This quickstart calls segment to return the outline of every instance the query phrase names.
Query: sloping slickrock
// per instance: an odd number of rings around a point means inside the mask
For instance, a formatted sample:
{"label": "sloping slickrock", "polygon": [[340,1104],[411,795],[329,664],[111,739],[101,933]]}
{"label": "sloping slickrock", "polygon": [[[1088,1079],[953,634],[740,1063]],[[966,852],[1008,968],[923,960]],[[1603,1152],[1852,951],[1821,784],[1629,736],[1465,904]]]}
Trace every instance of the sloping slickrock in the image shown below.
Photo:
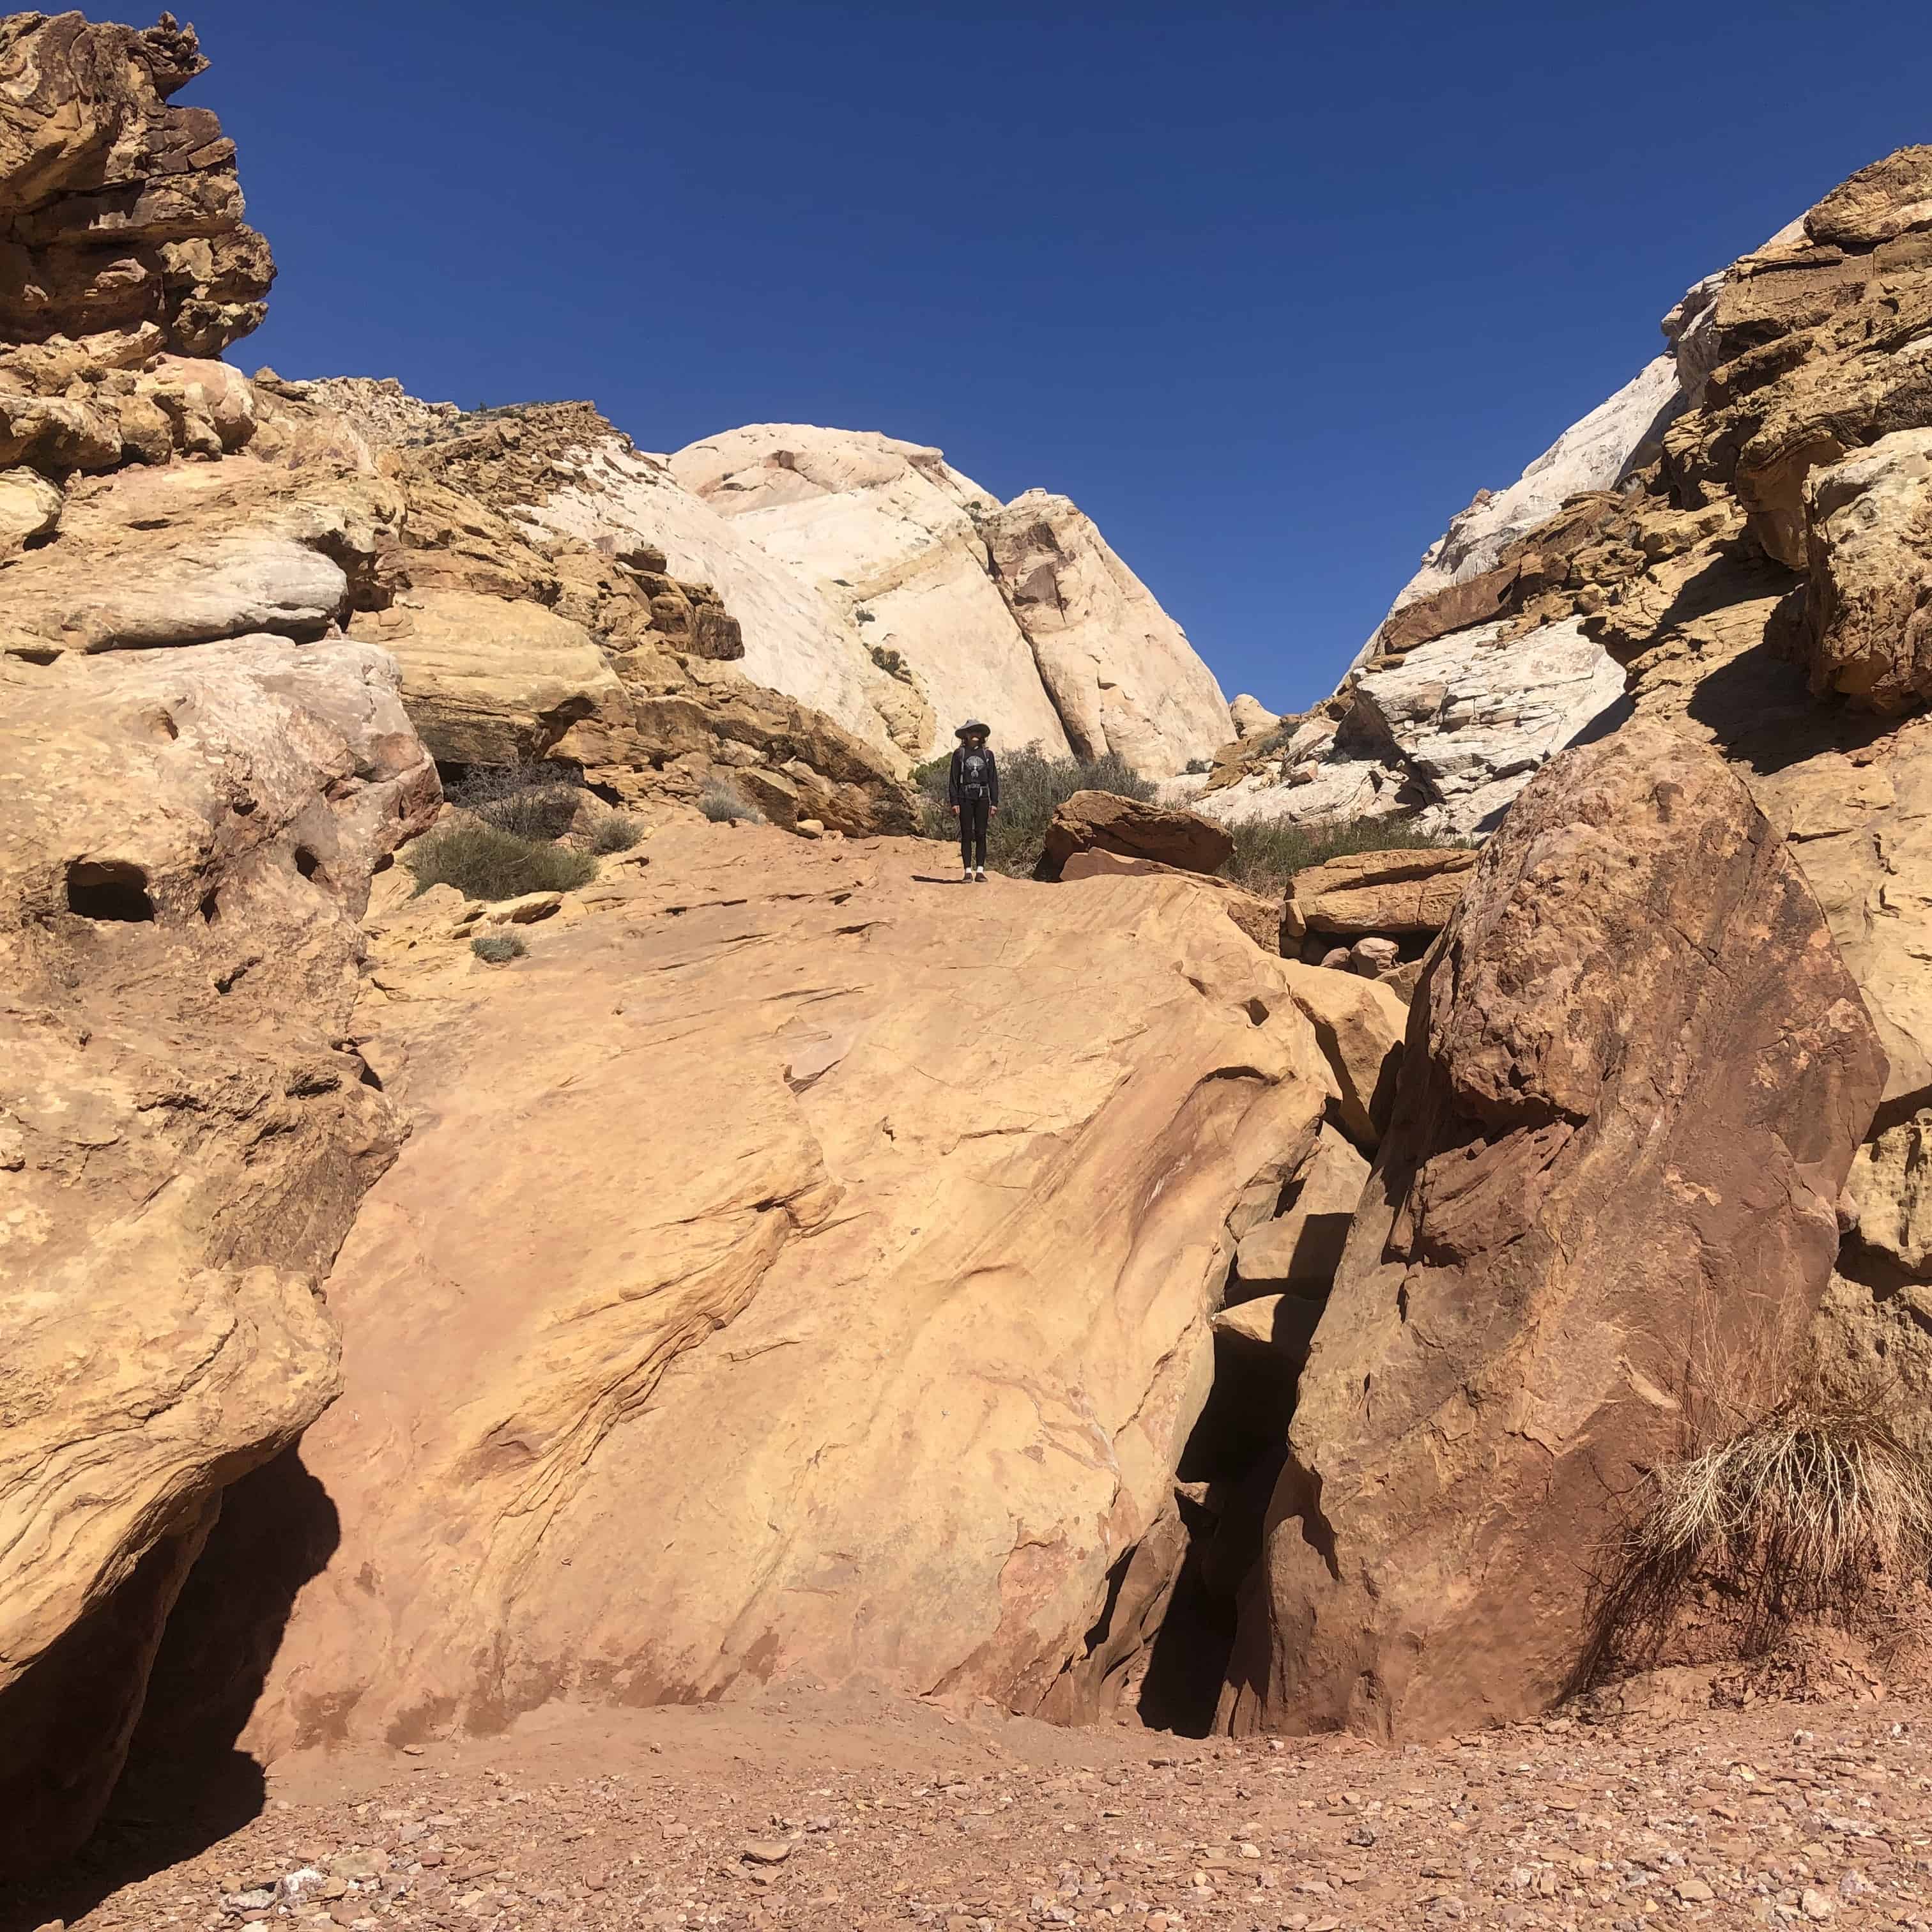
{"label": "sloping slickrock", "polygon": [[998,510],[998,501],[944,461],[941,452],[874,433],[828,430],[803,424],[752,424],[687,446],[669,459],[676,479],[787,568],[854,625],[867,650],[893,653],[910,668],[933,713],[922,757],[950,748],[954,727],[969,716],[984,716],[1002,743],[1038,743],[1049,755],[1066,756],[1070,738],[1025,635],[990,570],[982,524]]}
{"label": "sloping slickrock", "polygon": [[1423,988],[1393,1126],[1380,1152],[1307,1366],[1223,1716],[1234,1728],[1348,1729],[1381,1738],[1426,1738],[1542,1710],[1559,1695],[1586,1648],[1592,1563],[1642,1468],[1672,1456],[1729,1402],[1774,1398],[1830,1275],[1837,1246],[1836,1199],[1885,1074],[1872,1027],[1799,870],[1738,779],[1706,748],[1642,722],[1545,768],[1488,848]]}
{"label": "sloping slickrock", "polygon": [[0,664],[0,764],[8,778],[0,824],[0,1876],[70,1851],[91,1827],[118,1771],[164,1620],[225,1485],[291,1442],[336,1393],[336,1342],[317,1293],[364,1190],[395,1154],[401,1122],[341,1043],[356,994],[360,915],[372,867],[434,814],[435,775],[398,700],[394,667],[368,646],[256,638],[188,651]]}
{"label": "sloping slickrock", "polygon": [[1808,620],[1812,632],[1811,688],[1846,694],[1868,710],[1892,714],[1923,706],[1932,696],[1932,427],[1896,432],[1850,458],[1814,472],[1805,486],[1805,522],[1809,562]]}
{"label": "sloping slickrock", "polygon": [[1034,876],[1044,880],[1056,879],[1073,854],[1096,848],[1204,874],[1213,874],[1233,854],[1233,839],[1223,827],[1185,810],[1154,805],[1102,790],[1083,790],[1073,794],[1058,806],[1044,835],[1043,852]]}
{"label": "sloping slickrock", "polygon": [[1277,953],[1281,914],[1280,904],[1238,885],[1232,881],[1095,847],[1074,853],[1065,862],[1060,872],[1060,884],[1072,884],[1083,878],[1127,876],[1150,877],[1163,875],[1192,881],[1197,888],[1208,892],[1234,924],[1269,954]]}
{"label": "sloping slickrock", "polygon": [[[1090,1673],[1119,1665],[1100,1635],[1111,1572],[1167,1518],[1175,1459],[1207,1393],[1213,1313],[1234,1241],[1226,1222],[1246,1192],[1279,1188],[1313,1145],[1330,1082],[1281,968],[1232,929],[1191,881],[1099,878],[1055,894],[997,880],[968,895],[922,880],[930,848],[917,843],[800,844],[766,830],[674,825],[658,831],[639,884],[588,892],[579,914],[530,928],[528,958],[490,970],[454,944],[444,976],[417,951],[381,953],[358,1033],[416,1124],[403,1156],[361,1215],[329,1286],[345,1336],[346,1400],[304,1438],[303,1460],[340,1511],[342,1546],[298,1600],[250,1737],[266,1754],[326,1737],[410,1739],[566,1696],[640,1702],[700,1699],[795,1670],[1076,1710]],[[226,1570],[218,1528],[206,1558],[245,1597],[248,1566]]]}
{"label": "sloping slickrock", "polygon": [[0,19],[0,98],[8,104],[0,128],[0,336],[26,342],[161,326],[168,348],[210,357],[259,325],[274,267],[263,238],[244,225],[233,147],[208,110],[169,105],[170,98],[206,68],[193,28],[178,26],[170,15],[148,30],[88,22],[77,11],[50,16],[29,12]]}
{"label": "sloping slickrock", "polygon": [[1303,869],[1292,878],[1282,926],[1284,948],[1313,932],[1346,940],[1379,934],[1433,934],[1448,923],[1478,856],[1468,849],[1420,848],[1348,854]]}
{"label": "sloping slickrock", "polygon": [[994,576],[1030,646],[1041,680],[1076,757],[1093,760],[1113,752],[1143,774],[1162,776],[1211,754],[1234,734],[1231,710],[1215,679],[1178,626],[1106,542],[1094,523],[1065,496],[1032,488],[986,521],[986,537]]}

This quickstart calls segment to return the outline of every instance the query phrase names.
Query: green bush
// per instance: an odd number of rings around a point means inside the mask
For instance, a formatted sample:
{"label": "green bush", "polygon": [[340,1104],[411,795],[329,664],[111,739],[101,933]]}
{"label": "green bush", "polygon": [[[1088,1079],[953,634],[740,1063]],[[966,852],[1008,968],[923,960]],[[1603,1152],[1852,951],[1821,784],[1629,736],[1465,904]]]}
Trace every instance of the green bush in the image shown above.
{"label": "green bush", "polygon": [[899,652],[894,648],[878,645],[870,646],[870,656],[874,665],[899,682],[912,682],[912,673]]}
{"label": "green bush", "polygon": [[721,780],[713,779],[706,784],[698,801],[700,810],[706,818],[715,823],[738,822],[766,823],[765,814],[755,806],[746,800],[740,794]]}
{"label": "green bush", "polygon": [[509,932],[477,936],[471,942],[471,951],[477,958],[490,964],[504,963],[526,956],[528,949],[521,937]]}
{"label": "green bush", "polygon": [[1336,857],[1366,851],[1420,849],[1468,849],[1472,841],[1418,828],[1412,819],[1362,818],[1300,825],[1277,820],[1251,821],[1227,826],[1235,849],[1222,868],[1222,875],[1262,895],[1284,896],[1294,874]]}
{"label": "green bush", "polygon": [[470,898],[498,901],[538,891],[571,890],[587,883],[596,873],[596,861],[587,854],[515,835],[489,824],[454,824],[430,833],[406,849],[402,856],[415,876],[418,893],[438,883],[452,885]]}
{"label": "green bush", "polygon": [[[1153,799],[1155,789],[1115,753],[1091,761],[1048,757],[1032,746],[997,754],[1000,782],[1000,804],[990,822],[988,842],[988,867],[1014,877],[1030,877],[1043,848],[1045,832],[1058,806],[1081,790],[1100,790],[1144,802]],[[919,767],[914,776],[924,800],[921,829],[928,838],[957,840],[957,823],[945,803],[950,754]]]}
{"label": "green bush", "polygon": [[633,849],[640,841],[644,831],[643,822],[630,814],[613,812],[598,818],[592,826],[588,842],[590,852],[601,855],[617,854]]}

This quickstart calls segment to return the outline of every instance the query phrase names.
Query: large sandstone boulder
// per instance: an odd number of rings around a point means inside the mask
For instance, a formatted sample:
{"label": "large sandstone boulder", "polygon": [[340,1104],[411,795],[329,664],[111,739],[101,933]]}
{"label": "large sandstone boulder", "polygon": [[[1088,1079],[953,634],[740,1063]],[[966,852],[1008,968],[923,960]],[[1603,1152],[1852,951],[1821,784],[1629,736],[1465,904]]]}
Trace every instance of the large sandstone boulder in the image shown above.
{"label": "large sandstone boulder", "polygon": [[1312,1350],[1223,1716],[1234,1728],[1348,1729],[1384,1738],[1427,1737],[1535,1713],[1560,1695],[1586,1648],[1592,1566],[1640,1474],[1755,1401],[1774,1398],[1832,1268],[1838,1194],[1885,1072],[1873,1028],[1799,869],[1737,778],[1706,750],[1648,722],[1546,767],[1486,851],[1421,989],[1396,1108]]}
{"label": "large sandstone boulder", "polygon": [[1182,870],[1212,874],[1234,853],[1233,839],[1223,827],[1184,809],[1150,804],[1113,793],[1082,790],[1058,805],[1044,835],[1043,850],[1034,875],[1041,880],[1057,880],[1075,854],[1098,848],[1127,857],[1147,859]]}
{"label": "large sandstone boulder", "polygon": [[92,652],[196,644],[268,631],[300,639],[320,638],[368,590],[380,548],[394,540],[404,506],[396,490],[376,477],[348,470],[293,470],[242,454],[219,462],[130,466],[82,481],[66,495],[55,540],[0,562],[0,652],[38,659],[64,651]]}
{"label": "large sandstone boulder", "polygon": [[438,800],[434,773],[398,702],[394,665],[367,646],[254,638],[200,649],[0,663],[0,758],[9,800],[0,828],[0,1204],[8,1292],[0,1298],[0,1877],[69,1852],[89,1830],[117,1773],[169,1608],[229,1484],[296,1439],[338,1388],[336,1343],[320,1292],[363,1191],[394,1156],[403,1125],[346,1042],[370,874],[397,842],[429,824]]}
{"label": "large sandstone boulder", "polygon": [[[635,884],[603,884],[528,934],[529,957],[506,970],[481,967],[456,940],[405,946],[399,910],[356,1032],[416,1131],[346,1244],[329,1288],[346,1337],[346,1400],[304,1438],[302,1458],[340,1516],[342,1545],[298,1600],[249,1741],[264,1754],[327,1738],[408,1739],[501,1719],[550,1697],[698,1700],[796,1670],[1090,1714],[1124,1632],[1174,1576],[1171,1478],[1208,1388],[1215,1312],[1244,1198],[1275,1196],[1314,1145],[1331,1082],[1282,976],[1190,880],[1098,878],[1061,893],[998,881],[965,896],[921,880],[930,849],[916,842],[806,844],[763,830],[693,826],[661,830]],[[216,1530],[203,1560],[240,1616],[254,1582]],[[1152,1571],[1109,1609],[1109,1581],[1145,1553]]]}
{"label": "large sandstone boulder", "polygon": [[1313,933],[1346,941],[1376,934],[1432,935],[1447,924],[1466,884],[1478,855],[1470,849],[1418,848],[1348,854],[1305,868],[1294,875],[1284,912],[1282,940],[1285,952]]}

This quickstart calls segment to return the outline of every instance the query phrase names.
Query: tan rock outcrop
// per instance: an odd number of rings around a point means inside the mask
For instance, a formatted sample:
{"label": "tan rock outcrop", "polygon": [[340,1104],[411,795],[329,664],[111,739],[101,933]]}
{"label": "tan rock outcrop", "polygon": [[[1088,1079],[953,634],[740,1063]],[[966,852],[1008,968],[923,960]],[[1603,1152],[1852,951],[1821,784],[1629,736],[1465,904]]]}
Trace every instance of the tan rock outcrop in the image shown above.
{"label": "tan rock outcrop", "polygon": [[9,800],[0,836],[0,1244],[8,1292],[0,1300],[0,1874],[16,1873],[70,1851],[91,1827],[118,1771],[168,1609],[229,1482],[290,1443],[336,1392],[336,1343],[318,1293],[363,1190],[395,1154],[402,1124],[345,1045],[370,871],[434,813],[436,776],[398,700],[394,667],[368,646],[256,637],[197,650],[0,663],[0,757]]}
{"label": "tan rock outcrop", "polygon": [[0,561],[0,652],[37,659],[65,651],[94,652],[201,644],[268,630],[302,640],[318,638],[368,593],[378,550],[394,541],[403,505],[394,488],[371,476],[290,469],[242,454],[218,463],[133,466],[78,482],[64,496],[56,541]]}
{"label": "tan rock outcrop", "polygon": [[424,589],[404,592],[391,608],[357,626],[357,633],[376,638],[395,656],[401,668],[403,698],[427,746],[439,760],[510,766],[544,758],[580,722],[621,728],[631,724],[633,714],[619,676],[587,628],[536,603],[455,589]]}
{"label": "tan rock outcrop", "polygon": [[1232,1213],[1250,1191],[1276,1194],[1313,1146],[1331,1083],[1282,968],[1233,930],[1192,880],[1100,878],[1055,893],[998,880],[964,898],[921,882],[929,849],[917,842],[803,843],[758,829],[666,825],[634,884],[599,885],[580,913],[528,928],[528,958],[494,971],[452,940],[440,969],[391,926],[357,1033],[416,1126],[402,1158],[362,1214],[329,1286],[345,1336],[347,1398],[304,1438],[302,1458],[340,1513],[342,1547],[298,1600],[250,1737],[263,1752],[328,1737],[409,1738],[500,1718],[552,1696],[700,1699],[796,1669],[1067,1712],[1091,1710],[1094,1677],[1115,1671],[1107,1579],[1168,1521],[1174,1464],[1205,1394]]}
{"label": "tan rock outcrop", "polygon": [[1077,853],[1096,848],[1204,874],[1215,873],[1233,853],[1233,840],[1223,827],[1184,810],[1150,804],[1109,792],[1083,790],[1059,804],[1045,832],[1042,854],[1034,876],[1044,880],[1058,879],[1067,861]]}
{"label": "tan rock outcrop", "polygon": [[1396,1105],[1306,1367],[1223,1718],[1234,1728],[1349,1729],[1385,1738],[1426,1738],[1542,1710],[1561,1694],[1586,1652],[1592,1562],[1640,1470],[1677,1453],[1714,1418],[1706,1403],[1774,1399],[1832,1269],[1838,1192],[1883,1080],[1882,1054],[1819,908],[1784,844],[1721,760],[1661,725],[1642,722],[1544,768],[1484,854],[1424,986]]}
{"label": "tan rock outcrop", "polygon": [[1350,940],[1373,934],[1434,934],[1448,923],[1478,858],[1471,849],[1422,848],[1350,854],[1304,869],[1294,875],[1284,913],[1282,938],[1284,952],[1313,933]]}
{"label": "tan rock outcrop", "polygon": [[0,134],[0,338],[26,343],[158,326],[167,347],[193,356],[212,356],[259,325],[274,268],[266,242],[244,224],[232,146],[207,109],[171,106],[170,98],[206,68],[194,31],[164,14],[152,29],[92,23],[71,11],[55,16],[23,12],[0,20],[0,98],[8,104]]}
{"label": "tan rock outcrop", "polygon": [[1812,634],[1811,683],[1813,691],[1843,692],[1870,710],[1892,714],[1922,706],[1932,696],[1932,426],[1895,432],[1852,457],[1814,471],[1806,482],[1804,501],[1808,565],[1807,616]]}
{"label": "tan rock outcrop", "polygon": [[1291,1204],[1280,1214],[1243,1235],[1238,1252],[1238,1272],[1243,1285],[1277,1293],[1293,1290],[1325,1296],[1334,1275],[1368,1175],[1369,1163],[1346,1138],[1325,1125]]}
{"label": "tan rock outcrop", "polygon": [[1350,973],[1285,960],[1284,970],[1292,996],[1310,1022],[1335,1076],[1342,1125],[1359,1146],[1372,1150],[1378,1142],[1393,1106],[1408,1018],[1406,1002],[1387,986]]}

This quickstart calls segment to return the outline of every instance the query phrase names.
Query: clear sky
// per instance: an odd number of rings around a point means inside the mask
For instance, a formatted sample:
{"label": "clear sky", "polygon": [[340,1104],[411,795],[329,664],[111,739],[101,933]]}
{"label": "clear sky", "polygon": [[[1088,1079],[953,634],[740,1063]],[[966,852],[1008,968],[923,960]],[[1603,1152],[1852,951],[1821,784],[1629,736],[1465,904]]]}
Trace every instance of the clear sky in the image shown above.
{"label": "clear sky", "polygon": [[282,268],[266,328],[230,356],[288,374],[392,374],[418,394],[464,405],[588,396],[644,448],[667,449],[742,422],[796,421],[872,429],[928,443],[1002,497],[1036,483],[1078,500],[1188,632],[1226,688],[1294,709],[1326,692],[1432,537],[1480,485],[1498,486],[1657,351],[1657,320],[1690,282],[1757,243],[1854,168],[1903,142],[1932,140],[1932,10],[1919,0],[1806,4],[1504,0],[1312,6],[831,4],[706,0],[646,6],[584,0],[204,0],[186,8],[215,67],[184,98],[214,107],[240,144],[244,188]]}

